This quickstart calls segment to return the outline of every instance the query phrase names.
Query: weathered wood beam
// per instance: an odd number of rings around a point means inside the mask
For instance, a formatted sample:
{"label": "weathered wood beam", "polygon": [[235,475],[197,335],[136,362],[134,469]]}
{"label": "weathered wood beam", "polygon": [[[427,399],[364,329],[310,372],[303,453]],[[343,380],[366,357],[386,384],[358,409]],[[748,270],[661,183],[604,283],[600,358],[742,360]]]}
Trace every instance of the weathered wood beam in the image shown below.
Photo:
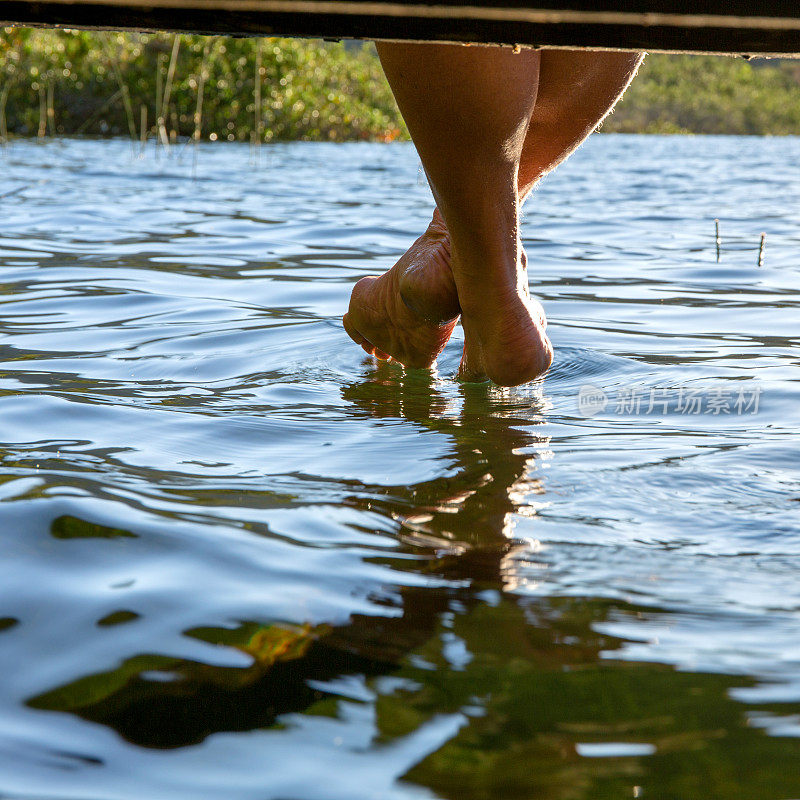
{"label": "weathered wood beam", "polygon": [[521,0],[440,0],[425,2],[413,0],[142,0],[0,0],[0,23],[78,28],[153,30],[257,36],[262,35],[462,42],[683,52],[777,55],[800,54],[800,0],[699,0],[690,3],[685,0],[601,0],[597,2],[548,0],[532,3]]}

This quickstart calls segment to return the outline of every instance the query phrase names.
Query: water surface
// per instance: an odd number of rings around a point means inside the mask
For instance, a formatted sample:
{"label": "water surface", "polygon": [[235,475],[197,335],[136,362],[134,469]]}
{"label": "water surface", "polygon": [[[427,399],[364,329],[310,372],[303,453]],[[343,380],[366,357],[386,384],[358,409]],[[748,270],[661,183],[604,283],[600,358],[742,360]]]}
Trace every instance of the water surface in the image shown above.
{"label": "water surface", "polygon": [[[143,155],[122,141],[16,142],[0,154],[0,436],[2,460],[0,494],[0,797],[57,800],[244,800],[625,798],[789,800],[800,796],[800,370],[800,219],[800,139],[597,136],[542,184],[529,203],[524,229],[532,283],[550,318],[557,360],[544,381],[512,390],[456,383],[460,328],[431,374],[377,363],[348,341],[339,321],[354,280],[387,268],[427,224],[432,204],[411,146],[292,144],[260,149],[227,144]],[[713,218],[720,218],[721,250],[717,258]]]}

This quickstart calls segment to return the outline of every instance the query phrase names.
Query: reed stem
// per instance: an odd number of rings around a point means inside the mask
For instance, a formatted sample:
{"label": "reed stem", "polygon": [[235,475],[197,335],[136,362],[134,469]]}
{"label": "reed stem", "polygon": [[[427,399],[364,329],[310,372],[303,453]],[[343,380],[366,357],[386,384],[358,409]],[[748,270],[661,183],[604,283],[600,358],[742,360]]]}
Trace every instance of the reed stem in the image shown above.
{"label": "reed stem", "polygon": [[121,69],[118,62],[118,57],[113,48],[107,33],[101,31],[101,39],[105,48],[109,63],[114,74],[121,92],[129,129],[130,138],[134,143],[137,138],[133,110],[128,87],[123,77]]}
{"label": "reed stem", "polygon": [[140,156],[143,157],[145,153],[147,140],[147,108],[145,104],[140,104]]}
{"label": "reed stem", "polygon": [[158,154],[158,145],[160,141],[160,116],[162,97],[162,53],[157,54],[156,89],[156,99],[154,112],[154,116],[156,124],[156,154]]}
{"label": "reed stem", "polygon": [[54,93],[54,82],[52,78],[48,78],[47,87],[47,99],[46,108],[47,120],[50,136],[54,138],[56,133],[55,128]]}
{"label": "reed stem", "polygon": [[8,136],[6,114],[7,103],[9,94],[13,84],[13,80],[11,80],[6,82],[0,94],[0,144],[5,148],[8,142]]}
{"label": "reed stem", "polygon": [[45,89],[41,79],[38,83],[39,99],[39,123],[37,137],[40,140],[46,136],[46,104]]}
{"label": "reed stem", "polygon": [[200,140],[202,133],[202,117],[205,85],[208,75],[207,63],[211,44],[211,40],[207,39],[205,43],[202,56],[200,73],[198,79],[198,87],[196,105],[194,117],[194,127],[193,138],[195,142]]}
{"label": "reed stem", "polygon": [[193,181],[196,177],[197,155],[196,146],[200,140],[202,135],[202,118],[204,94],[205,83],[208,76],[208,69],[207,65],[212,39],[207,38],[205,42],[201,62],[200,73],[198,77],[198,86],[195,113],[194,114],[194,129],[192,138],[193,146],[192,175]]}
{"label": "reed stem", "polygon": [[163,143],[167,148],[169,144],[166,128],[166,119],[169,105],[170,97],[177,61],[180,45],[180,35],[175,35],[164,88],[164,92],[158,117],[159,131]]}
{"label": "reed stem", "polygon": [[256,42],[255,78],[254,83],[254,141],[257,148],[260,148],[263,138],[262,92],[262,40],[260,37]]}
{"label": "reed stem", "polygon": [[79,135],[107,109],[122,93],[121,89],[119,89],[107,99],[103,105],[82,123],[74,134]]}

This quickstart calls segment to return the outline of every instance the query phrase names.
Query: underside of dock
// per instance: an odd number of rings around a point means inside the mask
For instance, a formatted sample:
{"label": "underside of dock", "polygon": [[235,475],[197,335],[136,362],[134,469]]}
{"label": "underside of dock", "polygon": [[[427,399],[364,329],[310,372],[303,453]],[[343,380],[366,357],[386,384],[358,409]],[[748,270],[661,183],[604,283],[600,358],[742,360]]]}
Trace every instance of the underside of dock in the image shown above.
{"label": "underside of dock", "polygon": [[521,2],[517,0],[484,0],[480,2],[445,0],[429,3],[412,0],[173,0],[0,0],[0,25],[28,25],[79,28],[154,30],[250,36],[276,36],[433,41],[554,47],[717,53],[744,55],[800,55],[800,3],[795,0],[702,0],[698,2],[635,0],[628,2]]}

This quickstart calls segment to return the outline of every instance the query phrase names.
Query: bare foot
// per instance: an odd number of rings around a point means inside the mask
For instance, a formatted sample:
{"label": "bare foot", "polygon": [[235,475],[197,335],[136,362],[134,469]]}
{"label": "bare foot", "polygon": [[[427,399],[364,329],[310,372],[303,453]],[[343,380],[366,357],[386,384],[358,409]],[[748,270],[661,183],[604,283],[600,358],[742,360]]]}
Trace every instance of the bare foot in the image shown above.
{"label": "bare foot", "polygon": [[552,346],[546,334],[546,318],[541,304],[529,294],[527,286],[527,262],[525,254],[521,251],[521,265],[518,272],[516,285],[471,285],[462,281],[458,287],[462,305],[462,323],[465,334],[465,344],[458,378],[467,381],[481,381],[489,379],[501,386],[514,386],[528,382],[543,374],[551,366],[553,355]]}
{"label": "bare foot", "polygon": [[432,365],[449,339],[457,322],[460,308],[450,263],[450,244],[447,229],[437,209],[428,228],[391,269],[379,277],[369,276],[358,281],[353,289],[348,310],[343,319],[344,328],[350,337],[368,353],[384,360],[395,360],[411,368],[426,368]]}

